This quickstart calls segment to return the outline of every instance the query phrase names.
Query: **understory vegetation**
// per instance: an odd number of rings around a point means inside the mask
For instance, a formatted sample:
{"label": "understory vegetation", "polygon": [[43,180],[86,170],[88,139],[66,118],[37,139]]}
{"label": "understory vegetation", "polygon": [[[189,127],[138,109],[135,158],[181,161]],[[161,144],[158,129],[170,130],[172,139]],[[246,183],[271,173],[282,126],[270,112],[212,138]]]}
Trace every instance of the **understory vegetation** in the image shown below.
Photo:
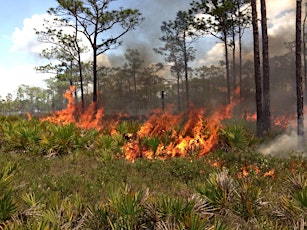
{"label": "understory vegetation", "polygon": [[124,145],[138,138],[139,149],[157,151],[159,144],[172,142],[172,136],[137,137],[137,133],[141,125],[140,121],[119,121],[113,131],[109,128],[100,130],[79,128],[74,124],[58,125],[45,121],[40,121],[36,119],[28,120],[17,117],[1,117],[0,132],[1,155],[0,160],[0,229],[121,229],[153,229],[162,230],[189,229],[193,230],[210,229],[222,230],[231,229],[307,229],[307,160],[298,153],[289,153],[287,158],[275,157],[256,152],[257,146],[267,140],[254,138],[254,123],[245,121],[235,122],[227,121],[219,130],[219,142],[208,154],[198,155],[198,148],[193,148],[184,156],[147,158],[141,155],[136,157],[132,162],[128,160],[123,149]]}

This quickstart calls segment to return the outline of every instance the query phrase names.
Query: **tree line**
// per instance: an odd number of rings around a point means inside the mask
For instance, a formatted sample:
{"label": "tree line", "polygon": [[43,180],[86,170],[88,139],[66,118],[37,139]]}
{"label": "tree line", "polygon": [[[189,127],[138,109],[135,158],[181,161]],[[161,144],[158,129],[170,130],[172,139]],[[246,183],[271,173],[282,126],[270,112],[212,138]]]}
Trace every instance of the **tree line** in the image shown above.
{"label": "tree line", "polygon": [[[233,97],[238,97],[241,103],[240,115],[245,111],[257,112],[257,134],[260,136],[270,132],[271,126],[271,102],[279,103],[270,90],[283,92],[284,100],[289,100],[293,98],[293,90],[296,90],[298,120],[301,134],[302,134],[302,117],[303,101],[301,63],[300,54],[301,23],[298,19],[301,8],[301,1],[297,0],[296,42],[287,44],[290,50],[287,54],[277,57],[269,58],[269,41],[267,31],[266,0],[260,0],[260,19],[257,10],[257,0],[195,0],[190,3],[190,8],[176,13],[173,20],[161,22],[161,47],[152,47],[154,52],[164,57],[164,63],[146,64],[138,49],[128,49],[124,55],[125,63],[118,67],[111,67],[99,65],[98,58],[109,50],[118,48],[122,43],[122,39],[128,32],[137,28],[145,19],[140,11],[136,9],[122,8],[116,9],[112,6],[115,0],[57,0],[58,7],[49,9],[48,13],[53,16],[53,20],[46,21],[44,30],[36,31],[39,41],[53,45],[41,52],[42,57],[51,61],[45,66],[36,67],[38,71],[55,73],[55,77],[47,81],[48,89],[44,90],[32,89],[23,85],[19,88],[16,100],[9,99],[2,101],[7,106],[24,100],[33,101],[28,105],[34,107],[37,103],[47,111],[61,108],[66,100],[61,95],[68,84],[76,86],[74,97],[80,104],[83,111],[89,103],[94,103],[97,107],[104,106],[109,113],[121,112],[136,115],[142,114],[157,108],[163,108],[167,104],[172,104],[177,112],[189,110],[192,105],[196,107],[205,107],[210,110],[221,104],[228,105]],[[217,65],[194,68],[189,64],[194,60],[196,51],[193,45],[196,40],[204,36],[213,36],[223,43],[225,58]],[[242,60],[242,40],[245,30],[251,26],[253,33],[254,60]],[[92,53],[92,61],[84,62],[81,57],[84,53],[89,51]],[[292,76],[296,73],[296,81],[289,77],[286,73]],[[239,95],[235,94],[237,86],[241,89]],[[261,37],[258,28],[259,20],[261,28]],[[37,94],[34,100],[32,90]],[[262,53],[258,44],[262,44]],[[295,55],[296,62],[291,61]],[[20,103],[25,107],[27,103]],[[256,102],[251,104],[250,100]]]}

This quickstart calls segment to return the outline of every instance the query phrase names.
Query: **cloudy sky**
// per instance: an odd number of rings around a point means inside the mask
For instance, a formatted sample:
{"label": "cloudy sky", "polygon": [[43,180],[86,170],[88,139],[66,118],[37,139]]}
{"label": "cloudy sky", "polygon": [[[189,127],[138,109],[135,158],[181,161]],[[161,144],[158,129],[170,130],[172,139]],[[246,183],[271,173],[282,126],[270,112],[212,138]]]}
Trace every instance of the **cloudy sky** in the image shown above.
{"label": "cloudy sky", "polygon": [[[57,0],[13,0],[2,4],[0,18],[1,23],[0,32],[0,75],[1,79],[0,90],[0,95],[3,99],[9,93],[15,95],[18,87],[23,84],[31,86],[35,86],[44,87],[43,79],[49,78],[51,76],[47,74],[36,73],[34,67],[44,64],[44,61],[38,56],[43,46],[38,42],[33,28],[40,28],[43,22],[43,18],[47,16],[46,11],[51,7],[57,7]],[[127,48],[138,49],[151,61],[157,60],[152,51],[152,47],[159,47],[160,28],[161,22],[174,19],[176,14],[180,10],[186,10],[191,1],[185,0],[118,0],[117,4],[140,9],[145,19],[141,26],[135,31],[130,32],[125,38],[123,45],[117,52],[112,52],[108,53],[110,61],[121,60],[121,52]],[[283,42],[294,40],[295,18],[295,0],[267,0],[267,12],[269,28],[271,55],[277,55],[284,51]],[[223,47],[214,38],[200,40],[196,45],[197,51],[197,59],[196,64],[210,64],[223,59]],[[247,31],[245,38],[245,44],[246,52],[251,51],[252,38]]]}

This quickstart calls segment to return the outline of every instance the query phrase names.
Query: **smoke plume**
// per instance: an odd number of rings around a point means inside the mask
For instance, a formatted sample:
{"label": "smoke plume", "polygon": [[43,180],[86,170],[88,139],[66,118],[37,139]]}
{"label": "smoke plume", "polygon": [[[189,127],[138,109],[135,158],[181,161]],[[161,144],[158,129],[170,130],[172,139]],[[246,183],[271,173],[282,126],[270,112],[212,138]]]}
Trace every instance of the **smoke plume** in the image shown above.
{"label": "smoke plume", "polygon": [[[293,125],[287,129],[284,133],[278,136],[273,140],[268,143],[264,144],[259,147],[257,151],[264,154],[265,155],[270,155],[276,157],[289,157],[293,155],[307,156],[307,153],[299,147],[299,141],[296,128],[295,127],[294,123],[293,121]],[[306,132],[307,130],[305,130],[305,134]],[[305,126],[306,128],[306,123]]]}

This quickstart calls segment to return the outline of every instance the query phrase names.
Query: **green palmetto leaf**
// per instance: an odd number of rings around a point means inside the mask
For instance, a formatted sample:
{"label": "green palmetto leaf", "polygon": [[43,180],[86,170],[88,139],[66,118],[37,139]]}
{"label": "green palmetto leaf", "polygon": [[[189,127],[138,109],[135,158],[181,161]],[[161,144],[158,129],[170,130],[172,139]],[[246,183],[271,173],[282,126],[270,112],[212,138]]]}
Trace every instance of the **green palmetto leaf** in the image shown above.
{"label": "green palmetto leaf", "polygon": [[160,220],[162,221],[157,222],[155,226],[155,229],[158,230],[174,230],[181,229],[181,228],[178,223],[177,223],[173,221],[166,221]]}
{"label": "green palmetto leaf", "polygon": [[211,174],[207,180],[206,181],[204,185],[198,188],[198,192],[206,198],[212,206],[213,208],[217,210],[221,210],[227,208],[233,198],[234,194],[234,184],[233,180],[228,174],[228,170],[224,169],[222,171],[215,173]]}
{"label": "green palmetto leaf", "polygon": [[23,211],[24,214],[28,216],[40,216],[43,208],[44,208],[44,205],[40,204],[39,200],[38,202],[37,200],[34,193],[26,193],[21,196],[22,200],[25,202],[28,207],[27,209]]}
{"label": "green palmetto leaf", "polygon": [[282,195],[279,202],[279,206],[277,210],[275,212],[278,217],[282,219],[290,221],[292,223],[293,223],[297,222],[303,212],[302,208],[300,207],[299,206],[293,197]]}
{"label": "green palmetto leaf", "polygon": [[4,221],[10,219],[15,212],[17,211],[17,207],[14,201],[13,200],[13,191],[10,189],[8,189],[2,193],[0,197],[0,221]]}
{"label": "green palmetto leaf", "polygon": [[112,219],[110,218],[108,219],[109,225],[114,227],[111,229],[134,229],[137,227],[139,219],[143,209],[142,206],[146,201],[148,197],[148,193],[143,191],[134,191],[128,186],[123,187],[125,188],[119,187],[121,188],[110,187],[108,193],[109,198],[108,199],[109,211],[110,209]]}
{"label": "green palmetto leaf", "polygon": [[212,230],[210,229],[215,230],[227,230],[231,229],[227,226],[228,225],[219,220],[215,218],[214,225],[212,227],[208,228],[208,229]]}
{"label": "green palmetto leaf", "polygon": [[48,127],[48,132],[46,132],[43,136],[42,134],[41,142],[40,142],[43,146],[44,147],[46,152],[52,155],[70,153],[76,149],[76,128],[74,124],[70,124],[61,126],[52,124]]}
{"label": "green palmetto leaf", "polygon": [[[181,197],[177,197],[161,196],[157,201],[156,214],[161,222],[162,223],[164,222],[169,224],[170,223],[179,224],[182,226],[190,226],[194,225],[196,221],[201,220],[196,217],[196,216],[200,215],[200,212],[197,213],[195,209],[195,199],[193,198],[186,200]],[[197,210],[200,211],[200,209]]]}
{"label": "green palmetto leaf", "polygon": [[299,206],[305,210],[306,212],[307,210],[307,187],[301,190],[301,191],[294,195],[294,197]]}
{"label": "green palmetto leaf", "polygon": [[235,206],[234,211],[247,220],[258,215],[260,210],[262,207],[262,195],[261,197],[262,192],[261,188],[257,187],[253,185],[247,181],[241,180],[243,181],[239,181],[239,183],[238,187],[235,191],[236,197],[238,199]]}
{"label": "green palmetto leaf", "polygon": [[5,167],[0,170],[0,188],[1,190],[7,188],[7,187],[11,182],[12,176],[13,178],[13,173],[16,169],[17,168],[17,164],[8,163]]}
{"label": "green palmetto leaf", "polygon": [[1,127],[3,134],[2,138],[10,149],[27,150],[32,150],[37,148],[39,142],[40,136],[40,125],[38,122],[34,121],[19,120],[15,122],[5,122]]}
{"label": "green palmetto leaf", "polygon": [[244,148],[248,147],[249,143],[248,139],[247,138],[247,134],[243,126],[241,125],[235,125],[231,126],[227,126],[225,129],[221,129],[220,131],[220,134],[221,140],[225,142],[228,145],[233,148]]}
{"label": "green palmetto leaf", "polygon": [[0,221],[4,221],[10,219],[17,210],[17,206],[13,200],[13,190],[10,186],[13,174],[17,166],[18,165],[14,164],[8,163],[5,167],[0,170]]}
{"label": "green palmetto leaf", "polygon": [[116,126],[116,130],[122,135],[129,133],[132,133],[133,134],[137,132],[140,128],[140,123],[136,121],[123,121],[117,124],[119,125]]}
{"label": "green palmetto leaf", "polygon": [[113,147],[114,143],[113,138],[109,135],[101,135],[103,136],[99,136],[96,140],[95,143],[95,147],[99,148],[100,149],[111,149]]}
{"label": "green palmetto leaf", "polygon": [[42,213],[43,221],[45,222],[52,223],[50,224],[56,228],[54,229],[60,229],[61,221],[61,214],[60,210],[54,209],[47,209]]}
{"label": "green palmetto leaf", "polygon": [[193,194],[190,199],[194,204],[193,211],[194,209],[195,213],[203,217],[206,216],[209,218],[213,216],[214,214],[214,207],[212,207],[210,203],[206,198],[202,197],[197,194]]}
{"label": "green palmetto leaf", "polygon": [[75,147],[78,149],[85,149],[93,145],[95,141],[98,137],[99,134],[98,133],[96,130],[90,130],[76,129],[75,133],[74,138]]}
{"label": "green palmetto leaf", "polygon": [[158,137],[156,136],[152,137],[146,137],[143,141],[144,144],[155,153],[160,143],[160,141]]}

